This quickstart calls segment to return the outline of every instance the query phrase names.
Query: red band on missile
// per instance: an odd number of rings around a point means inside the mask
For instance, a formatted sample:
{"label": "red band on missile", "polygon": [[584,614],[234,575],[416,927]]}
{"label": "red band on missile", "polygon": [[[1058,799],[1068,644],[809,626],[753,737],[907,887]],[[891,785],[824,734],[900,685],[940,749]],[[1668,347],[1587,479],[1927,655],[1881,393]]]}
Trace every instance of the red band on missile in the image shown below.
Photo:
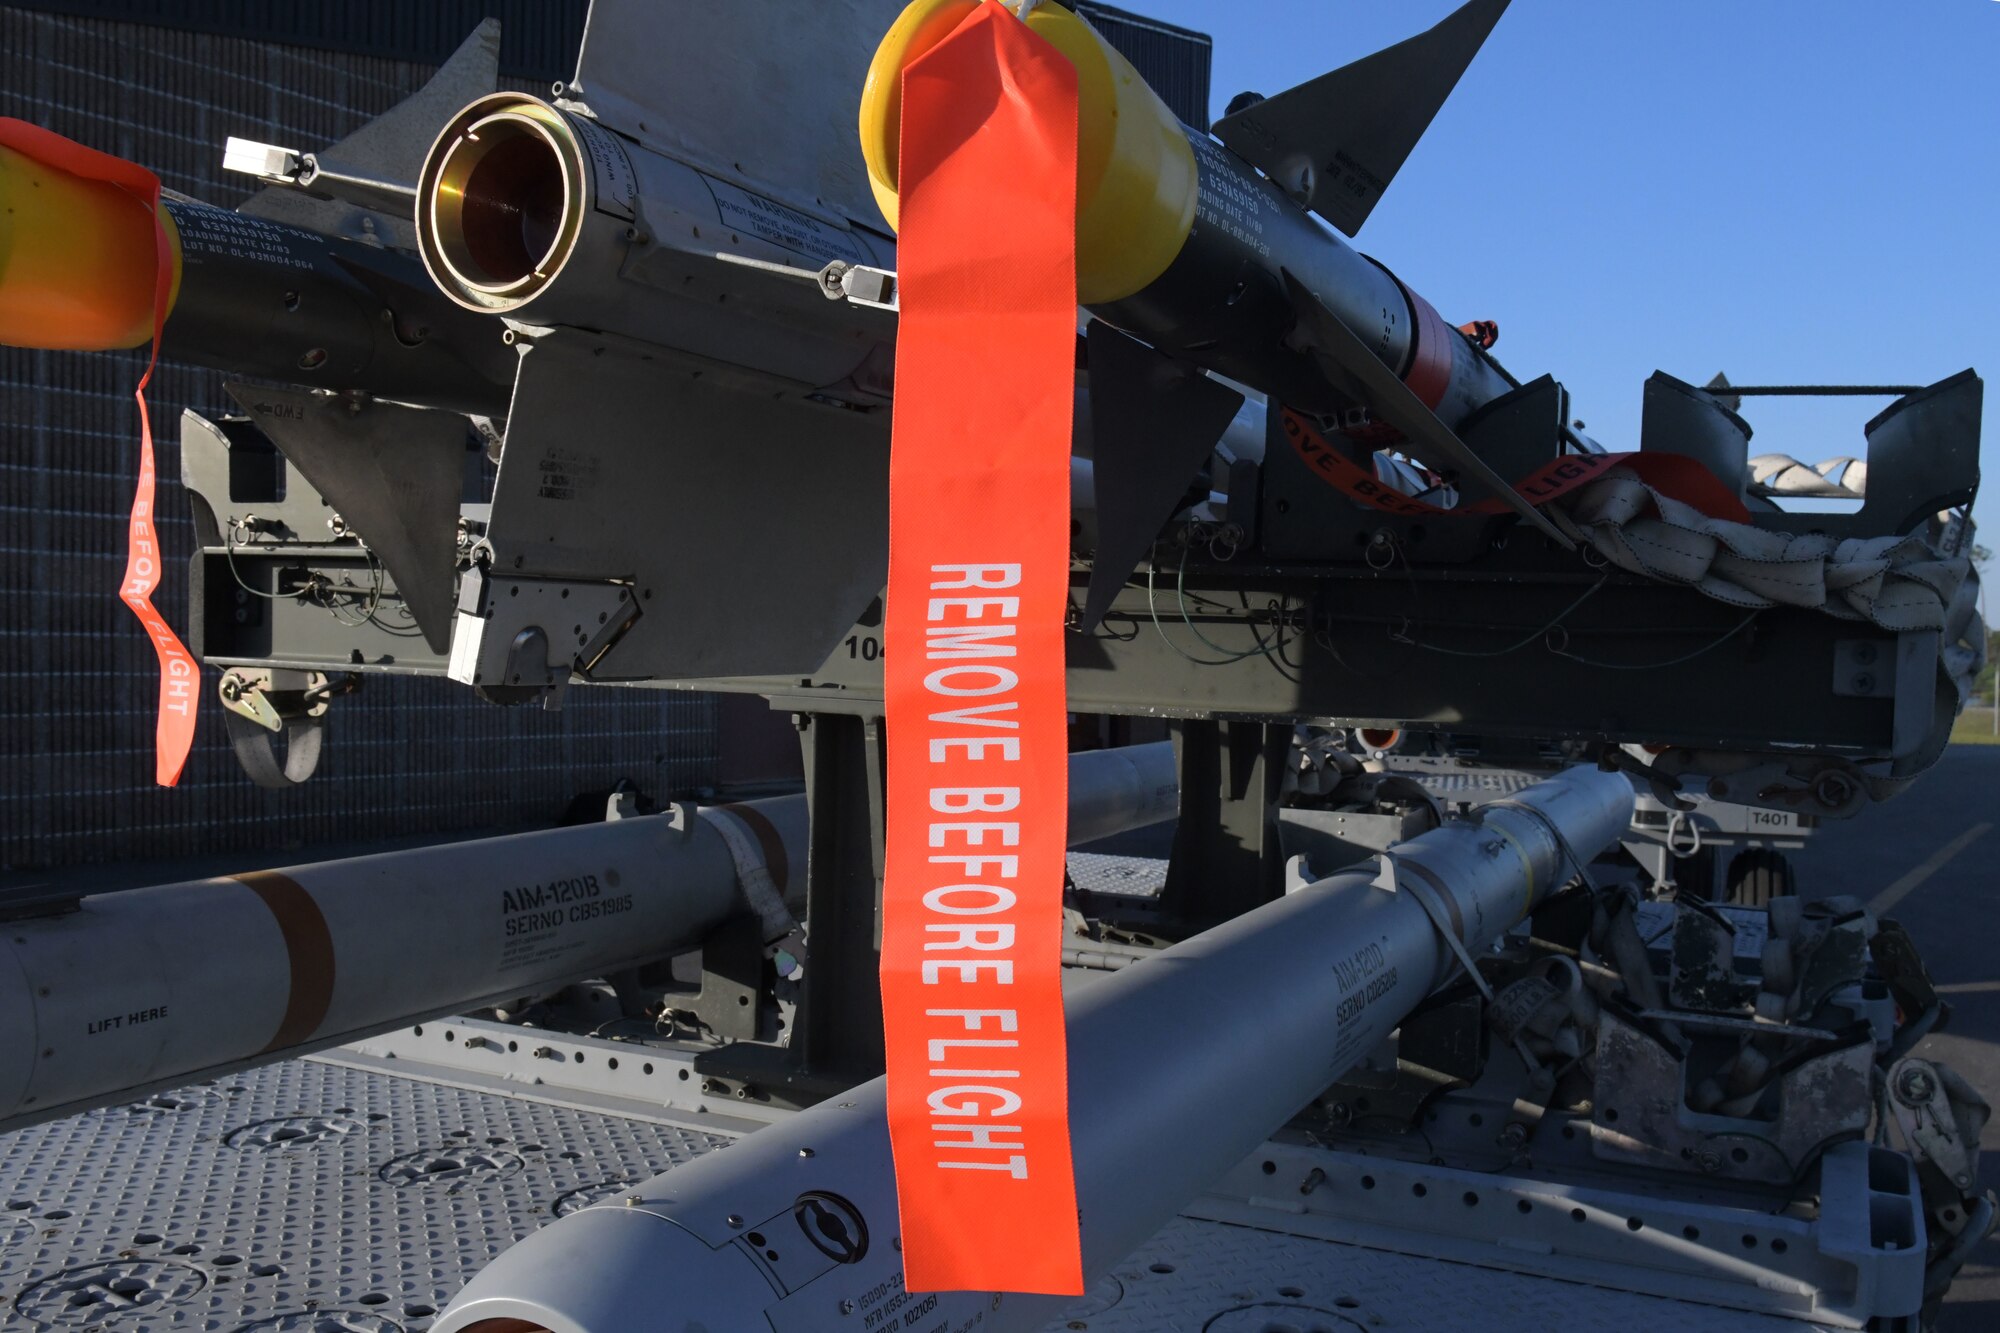
{"label": "red band on missile", "polygon": [[1403,378],[1406,385],[1428,408],[1435,410],[1443,400],[1450,386],[1454,364],[1454,339],[1457,333],[1428,302],[1398,279],[1398,285],[1404,293],[1416,317],[1415,340],[1412,364]]}
{"label": "red band on missile", "polygon": [[141,428],[139,469],[128,529],[128,561],[119,595],[147,632],[159,661],[160,683],[156,735],[156,782],[164,787],[176,785],[193,743],[198,705],[199,666],[150,600],[160,581],[163,559],[155,518],[156,469],[152,430],[145,393],[157,364],[158,348],[172,291],[172,259],[165,231],[158,218],[161,188],[158,177],[137,164],[89,148],[26,122],[0,117],[0,144],[47,166],[87,180],[106,182],[131,194],[152,220],[155,249],[155,278],[152,350],[135,392]]}
{"label": "red band on missile", "polygon": [[881,971],[888,1103],[907,1289],[1081,1294],[1084,1288],[1067,1104],[1067,1060],[1059,961],[1068,782],[1064,642],[1068,587],[1068,505],[1076,340],[1078,78],[1069,60],[998,4],[984,4],[904,73],[899,274],[902,302],[890,479],[890,559],[884,663],[887,818]]}
{"label": "red band on missile", "polygon": [[[1513,483],[1514,489],[1538,506],[1554,501],[1621,466],[1659,492],[1688,504],[1712,517],[1748,524],[1751,518],[1740,497],[1697,460],[1681,455],[1635,452],[1599,455],[1579,454],[1560,456]],[[1485,516],[1513,512],[1497,498],[1448,510],[1396,491],[1330,443],[1299,414],[1288,409],[1281,414],[1281,428],[1297,456],[1316,477],[1360,502],[1387,513],[1411,516]]]}
{"label": "red band on missile", "polygon": [[[1426,407],[1435,411],[1449,390],[1454,370],[1453,340],[1455,332],[1435,309],[1421,296],[1409,288],[1385,268],[1406,299],[1413,316],[1411,363],[1402,377],[1404,383]],[[1361,426],[1351,432],[1352,438],[1375,447],[1392,447],[1404,438],[1402,433],[1388,423],[1376,421]]]}

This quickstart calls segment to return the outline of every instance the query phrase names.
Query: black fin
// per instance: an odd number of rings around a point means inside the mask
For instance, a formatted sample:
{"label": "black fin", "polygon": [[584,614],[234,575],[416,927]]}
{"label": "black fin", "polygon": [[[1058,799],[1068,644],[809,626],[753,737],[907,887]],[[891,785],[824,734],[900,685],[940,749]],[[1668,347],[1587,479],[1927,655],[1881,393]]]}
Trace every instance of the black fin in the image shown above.
{"label": "black fin", "polygon": [[1509,0],[1471,0],[1430,30],[1223,118],[1213,129],[1217,138],[1346,235],[1356,235],[1508,7]]}
{"label": "black fin", "polygon": [[1730,412],[1740,415],[1742,411],[1742,397],[1729,392],[1734,388],[1725,373],[1719,371],[1710,382],[1704,387],[1705,391]]}
{"label": "black fin", "polygon": [[1241,394],[1192,367],[1124,335],[1101,321],[1092,321],[1087,334],[1091,424],[1098,534],[1094,565],[1080,627],[1085,634],[1095,629],[1122,587],[1149,551],[1196,473],[1215,448],[1245,400]]}

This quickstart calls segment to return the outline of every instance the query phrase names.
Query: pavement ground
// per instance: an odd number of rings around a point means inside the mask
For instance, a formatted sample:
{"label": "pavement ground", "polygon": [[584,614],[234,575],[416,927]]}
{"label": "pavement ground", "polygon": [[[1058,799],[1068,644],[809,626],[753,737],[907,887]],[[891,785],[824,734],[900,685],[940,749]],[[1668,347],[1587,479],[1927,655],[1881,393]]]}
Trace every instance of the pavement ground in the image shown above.
{"label": "pavement ground", "polygon": [[[1927,1037],[1915,1053],[1950,1064],[2000,1108],[2000,745],[1960,745],[1947,749],[1945,757],[1908,792],[1849,821],[1825,824],[1794,857],[1801,892],[1809,897],[1855,894],[1881,915],[1901,921],[1923,955],[1933,981],[1953,1007],[1947,1031]],[[1958,1277],[1938,1326],[1940,1333],[1991,1333],[2000,1327],[2000,1240],[1988,1239]],[[1988,1124],[1979,1175],[1982,1188],[2000,1190],[2000,1124]]]}

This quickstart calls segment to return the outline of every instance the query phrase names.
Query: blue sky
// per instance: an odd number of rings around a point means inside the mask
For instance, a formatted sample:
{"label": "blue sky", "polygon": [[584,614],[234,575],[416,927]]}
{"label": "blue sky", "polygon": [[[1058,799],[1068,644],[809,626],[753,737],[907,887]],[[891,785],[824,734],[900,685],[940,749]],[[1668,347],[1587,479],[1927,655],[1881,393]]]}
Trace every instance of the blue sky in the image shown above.
{"label": "blue sky", "polygon": [[[1643,380],[1657,368],[1701,384],[1720,369],[1740,383],[1930,383],[1972,365],[1991,380],[2000,368],[2000,3],[1989,0],[1517,0],[1357,240],[1456,323],[1491,317],[1503,328],[1497,354],[1517,373],[1552,373],[1567,384],[1591,433],[1611,447],[1636,447]],[[1243,88],[1272,94],[1430,26],[1454,8],[1453,0],[1126,0],[1126,7],[1215,35],[1215,112]],[[1864,451],[1863,426],[1885,400],[1749,401],[1754,452],[1783,451],[1808,461]],[[1986,545],[2000,547],[2000,481],[1978,505]],[[2000,474],[2000,422],[1988,398],[1986,475]]]}

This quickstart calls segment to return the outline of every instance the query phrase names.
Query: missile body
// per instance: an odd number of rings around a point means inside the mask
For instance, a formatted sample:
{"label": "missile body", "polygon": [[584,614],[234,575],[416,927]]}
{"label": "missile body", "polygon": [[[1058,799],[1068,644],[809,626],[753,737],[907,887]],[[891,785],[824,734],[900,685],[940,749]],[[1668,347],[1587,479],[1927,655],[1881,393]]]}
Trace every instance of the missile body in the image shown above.
{"label": "missile body", "polygon": [[[737,871],[721,829],[684,808],[677,813],[102,895],[64,916],[11,924],[0,940],[6,999],[0,1005],[0,1131],[102,1105],[137,1093],[336,1045],[415,1021],[491,1004],[693,948],[741,903]],[[777,830],[791,865],[804,864],[804,798],[788,798],[756,805],[749,820]]]}
{"label": "missile body", "polygon": [[501,93],[473,102],[448,124],[429,154],[419,180],[417,229],[424,263],[444,294],[469,310],[505,315],[524,323],[610,332],[818,387],[844,381],[892,331],[892,324],[826,300],[817,275],[830,262],[893,266],[893,247],[884,238],[789,206],[640,145],[572,110],[518,94]]}
{"label": "missile body", "polygon": [[[501,341],[502,326],[457,307],[437,293],[418,263],[402,253],[177,199],[164,200],[157,213],[174,271],[161,355],[238,374],[495,416],[506,413],[516,355]],[[0,152],[0,303],[0,344],[55,350],[101,351],[145,346],[152,338],[156,261],[153,225],[142,203],[113,185],[84,180],[8,147]]]}
{"label": "missile body", "polygon": [[[1075,992],[1068,1005],[1071,1128],[1087,1275],[1114,1266],[1385,1037],[1457,964],[1419,896],[1432,893],[1438,914],[1476,955],[1570,876],[1569,860],[1553,829],[1582,857],[1613,845],[1632,815],[1633,791],[1625,776],[1577,768],[1487,810],[1482,823],[1454,823],[1397,847],[1398,889],[1379,887],[1372,865],[1319,882]],[[435,1325],[443,1333],[678,1333],[689,1328],[827,1330],[859,1327],[866,1307],[888,1314],[867,1326],[1036,1330],[1062,1309],[1064,1299],[983,1293],[904,1294],[883,1082],[878,1080],[629,1191],[630,1198],[575,1213],[514,1247],[474,1279]],[[942,1108],[936,1132],[962,1158],[1004,1162],[1004,1093],[968,1075],[962,1102]],[[1171,1050],[1134,1038],[1145,1032],[1174,1032]]]}
{"label": "missile body", "polygon": [[[1083,21],[1054,2],[1035,8],[1028,24],[1076,64],[1079,75],[1081,152],[1078,253],[1080,301],[1095,315],[1158,348],[1270,394],[1275,402],[1310,411],[1336,415],[1357,405],[1330,382],[1311,356],[1287,344],[1299,314],[1281,276],[1288,271],[1316,295],[1449,426],[1457,427],[1473,409],[1509,391],[1510,387],[1422,297],[1321,225],[1275,183],[1207,135],[1182,125],[1124,58]],[[870,70],[861,113],[861,141],[877,199],[893,226],[898,215],[901,74],[908,65],[946,36],[976,7],[976,0],[916,0],[889,31]]]}
{"label": "missile body", "polygon": [[[660,815],[95,896],[66,915],[12,922],[0,934],[0,1132],[233,1070],[347,1043],[409,1023],[494,1004],[692,950],[727,917],[750,910],[770,922],[780,907],[751,887],[764,873],[788,910],[803,912],[807,857],[805,798],[791,798]],[[1076,755],[1071,764],[1072,841],[1087,841],[1172,818],[1178,801],[1172,746],[1163,743]]]}
{"label": "missile body", "polygon": [[175,222],[182,288],[163,332],[162,354],[245,375],[493,417],[506,415],[517,360],[498,321],[474,316],[443,299],[409,255],[198,204],[169,201],[164,209]]}

